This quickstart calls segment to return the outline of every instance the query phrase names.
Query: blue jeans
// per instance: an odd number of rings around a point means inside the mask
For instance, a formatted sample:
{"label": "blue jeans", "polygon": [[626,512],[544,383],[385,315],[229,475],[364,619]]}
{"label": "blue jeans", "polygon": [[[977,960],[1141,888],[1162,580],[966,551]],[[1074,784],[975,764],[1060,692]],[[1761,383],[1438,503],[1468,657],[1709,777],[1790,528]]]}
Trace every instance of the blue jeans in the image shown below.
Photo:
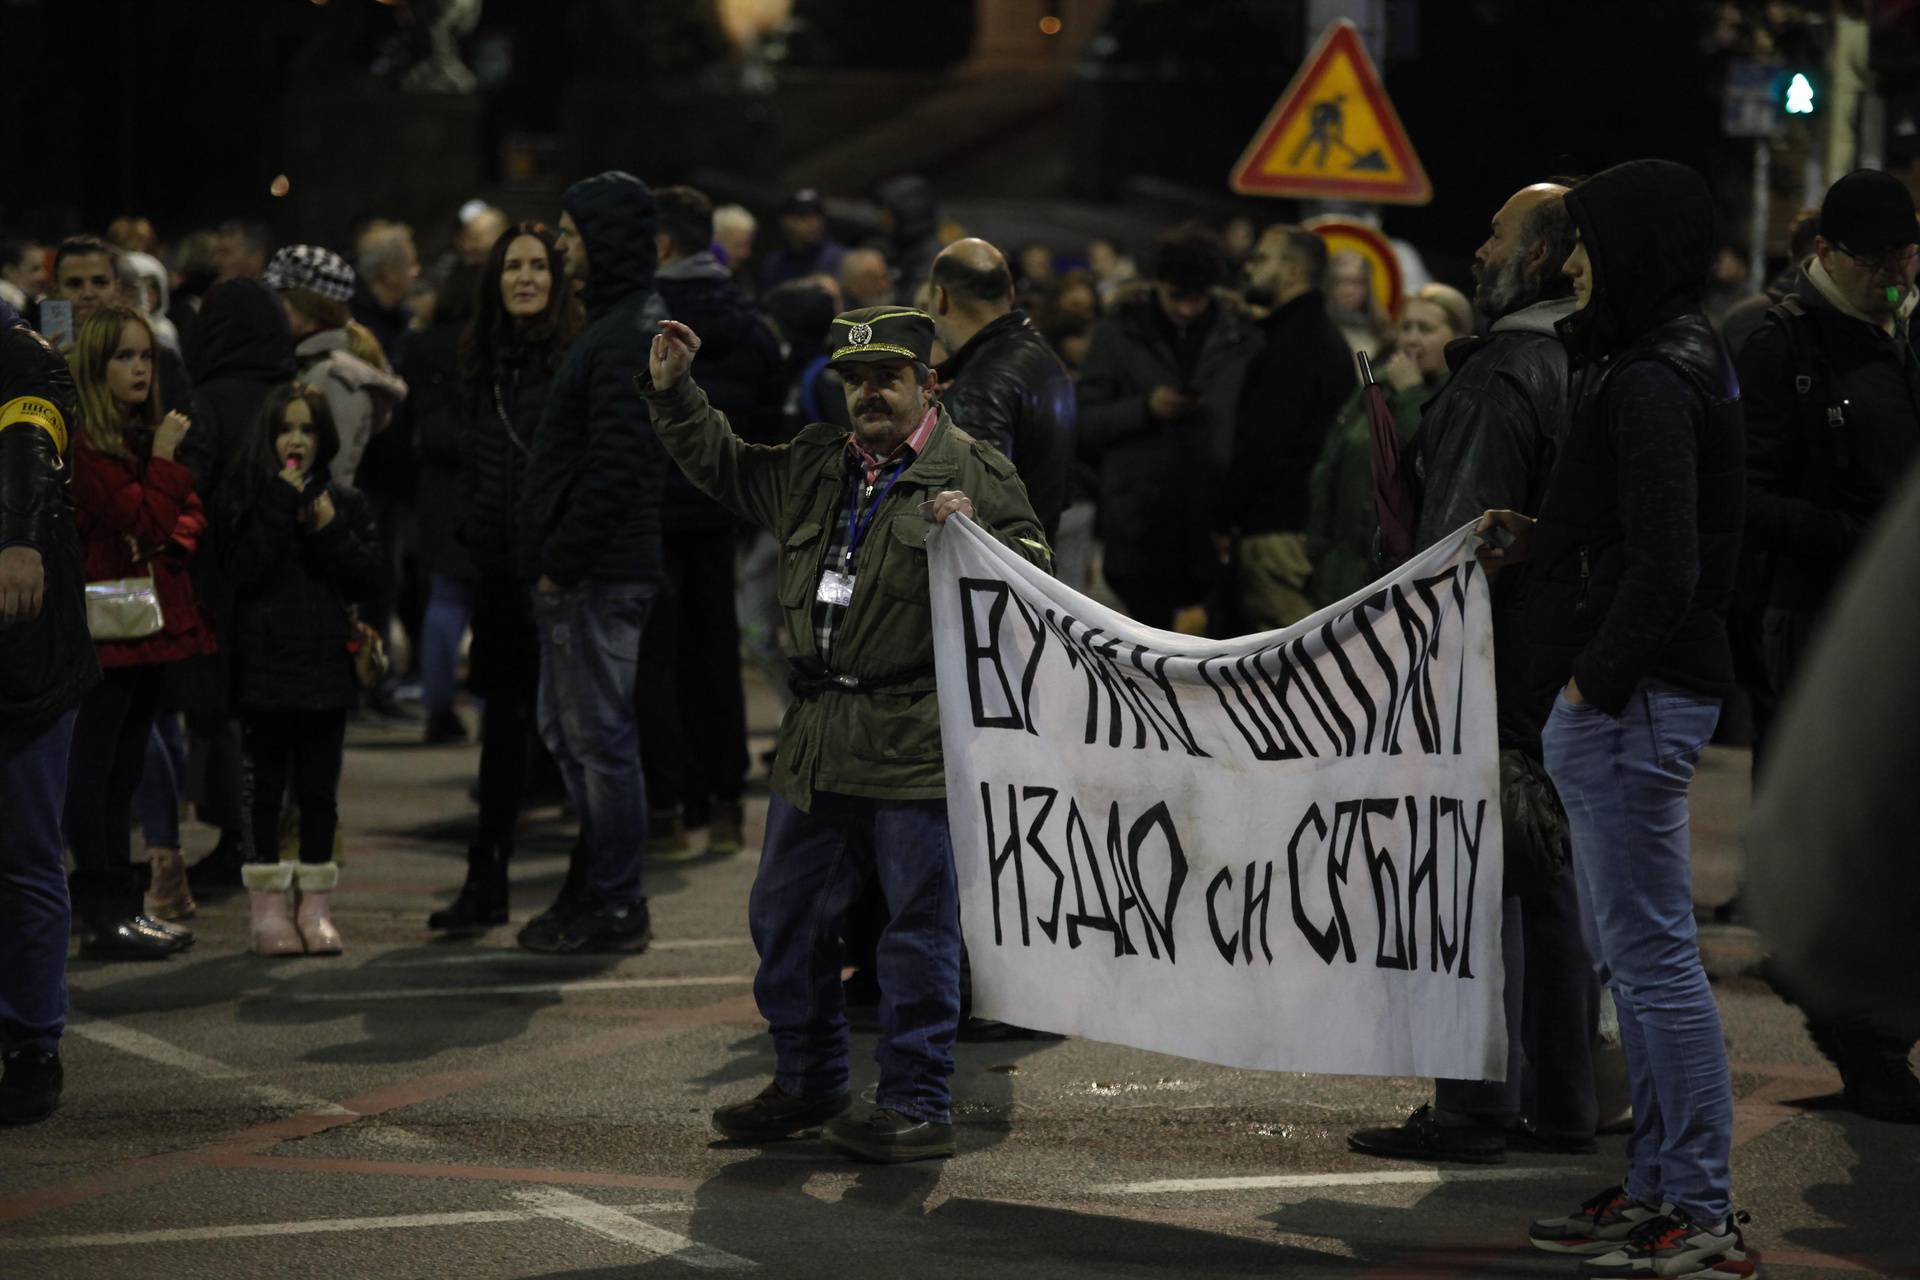
{"label": "blue jeans", "polygon": [[1628,1144],[1627,1194],[1648,1202],[1670,1201],[1700,1225],[1718,1225],[1730,1212],[1731,1083],[1718,1010],[1698,954],[1691,888],[1688,791],[1696,763],[1719,718],[1719,702],[1643,680],[1619,717],[1558,697],[1543,734],[1544,762],[1569,815],[1584,934],[1601,980],[1614,992],[1631,1084],[1635,1126]]}
{"label": "blue jeans", "polygon": [[75,712],[71,710],[31,737],[0,726],[0,1050],[55,1049],[67,1018],[66,957],[71,920],[62,834],[62,817]]}
{"label": "blue jeans", "polygon": [[423,706],[431,715],[453,711],[458,690],[456,674],[460,642],[472,614],[473,590],[469,581],[435,573],[431,579],[422,629],[419,668],[421,676]]}
{"label": "blue jeans", "polygon": [[1555,1137],[1592,1138],[1598,1122],[1592,1070],[1592,1044],[1597,1025],[1598,991],[1591,960],[1583,940],[1575,875],[1570,870],[1551,886],[1531,895],[1504,897],[1502,952],[1506,983],[1504,1009],[1509,1048],[1506,1081],[1437,1080],[1435,1106],[1485,1122],[1505,1124],[1524,1116],[1542,1133]]}
{"label": "blue jeans", "polygon": [[585,581],[556,593],[532,590],[531,611],[539,636],[541,662],[536,714],[540,735],[554,758],[580,820],[589,887],[600,901],[618,907],[641,902],[641,862],[646,834],[646,803],[633,701],[636,666],[641,639],[656,587],[650,583]]}
{"label": "blue jeans", "polygon": [[954,859],[944,800],[891,801],[816,792],[810,814],[775,796],[771,800],[763,854],[749,902],[750,927],[760,960],[755,997],[775,1039],[777,1084],[792,1096],[817,1097],[849,1088],[848,1031],[841,986],[842,922],[850,905],[877,876],[889,917],[877,949],[877,978],[881,989],[878,1104],[919,1120],[949,1122],[952,1046],[958,1029],[961,940]]}
{"label": "blue jeans", "polygon": [[178,712],[162,711],[155,718],[148,742],[145,767],[135,798],[135,809],[148,848],[178,849],[180,845],[180,805],[185,793],[187,748]]}

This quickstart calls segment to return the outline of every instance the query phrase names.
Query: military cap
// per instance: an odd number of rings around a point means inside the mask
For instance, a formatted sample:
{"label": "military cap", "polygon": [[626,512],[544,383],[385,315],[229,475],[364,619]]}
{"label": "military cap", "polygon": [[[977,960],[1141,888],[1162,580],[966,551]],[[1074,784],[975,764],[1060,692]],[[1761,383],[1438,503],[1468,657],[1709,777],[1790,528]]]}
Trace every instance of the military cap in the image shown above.
{"label": "military cap", "polygon": [[934,321],[927,313],[907,308],[883,305],[846,312],[834,318],[828,332],[825,347],[832,365],[850,362],[874,363],[903,359],[931,365],[931,350],[935,334]]}

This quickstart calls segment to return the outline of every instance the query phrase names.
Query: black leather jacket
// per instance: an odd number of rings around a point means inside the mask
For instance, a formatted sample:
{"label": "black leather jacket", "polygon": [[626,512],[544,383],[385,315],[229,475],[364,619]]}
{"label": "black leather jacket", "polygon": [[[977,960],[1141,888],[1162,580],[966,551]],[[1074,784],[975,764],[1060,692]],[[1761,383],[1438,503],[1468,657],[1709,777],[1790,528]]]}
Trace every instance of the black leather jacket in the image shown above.
{"label": "black leather jacket", "polygon": [[40,551],[44,577],[43,605],[34,619],[0,625],[0,728],[34,737],[78,702],[100,677],[85,617],[83,564],[70,493],[71,440],[64,447],[42,424],[57,418],[57,429],[66,433],[76,429],[76,394],[64,359],[0,303],[0,548],[22,544]]}
{"label": "black leather jacket", "polygon": [[1567,354],[1554,325],[1575,310],[1573,298],[1540,302],[1497,320],[1486,335],[1461,338],[1447,345],[1446,356],[1451,376],[1423,408],[1416,463],[1424,494],[1415,539],[1417,548],[1428,547],[1489,508],[1537,512],[1570,413]]}
{"label": "black leather jacket", "polygon": [[[1486,335],[1457,339],[1445,351],[1452,376],[1423,408],[1415,462],[1423,492],[1415,546],[1427,548],[1490,508],[1538,512],[1570,415],[1567,350],[1553,326],[1575,309],[1573,298],[1540,302],[1499,319]],[[1492,581],[1491,598],[1500,745],[1538,753],[1538,736],[1551,702],[1529,692],[1526,632],[1526,565],[1505,568]]]}
{"label": "black leather jacket", "polygon": [[1050,540],[1057,530],[1060,514],[1069,501],[1077,410],[1073,381],[1061,361],[1024,312],[1016,309],[988,324],[939,367],[942,401],[955,423],[971,436],[1000,450],[1017,468],[1031,504]]}

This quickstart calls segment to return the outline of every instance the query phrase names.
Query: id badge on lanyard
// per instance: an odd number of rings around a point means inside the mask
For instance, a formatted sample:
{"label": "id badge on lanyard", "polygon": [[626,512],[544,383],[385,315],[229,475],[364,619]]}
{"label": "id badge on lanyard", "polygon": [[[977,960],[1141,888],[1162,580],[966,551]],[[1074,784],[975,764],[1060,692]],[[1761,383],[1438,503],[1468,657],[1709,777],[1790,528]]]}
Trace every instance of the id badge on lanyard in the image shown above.
{"label": "id badge on lanyard", "polygon": [[880,507],[907,465],[907,460],[902,460],[862,516],[860,509],[860,490],[858,485],[853,486],[850,495],[848,522],[848,542],[838,569],[823,569],[816,591],[816,600],[839,607],[847,607],[851,603],[855,580],[853,565],[854,556],[862,540],[871,529]]}

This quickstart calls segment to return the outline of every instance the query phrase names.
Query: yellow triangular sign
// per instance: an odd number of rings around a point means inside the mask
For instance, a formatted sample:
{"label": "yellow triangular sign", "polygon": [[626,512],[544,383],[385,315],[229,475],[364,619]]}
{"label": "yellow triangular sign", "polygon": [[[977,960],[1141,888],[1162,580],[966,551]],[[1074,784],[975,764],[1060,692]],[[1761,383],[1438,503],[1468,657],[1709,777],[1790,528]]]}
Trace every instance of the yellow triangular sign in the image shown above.
{"label": "yellow triangular sign", "polygon": [[1327,29],[1230,174],[1230,187],[1240,194],[1423,205],[1432,199],[1432,187],[1351,21],[1341,20]]}

